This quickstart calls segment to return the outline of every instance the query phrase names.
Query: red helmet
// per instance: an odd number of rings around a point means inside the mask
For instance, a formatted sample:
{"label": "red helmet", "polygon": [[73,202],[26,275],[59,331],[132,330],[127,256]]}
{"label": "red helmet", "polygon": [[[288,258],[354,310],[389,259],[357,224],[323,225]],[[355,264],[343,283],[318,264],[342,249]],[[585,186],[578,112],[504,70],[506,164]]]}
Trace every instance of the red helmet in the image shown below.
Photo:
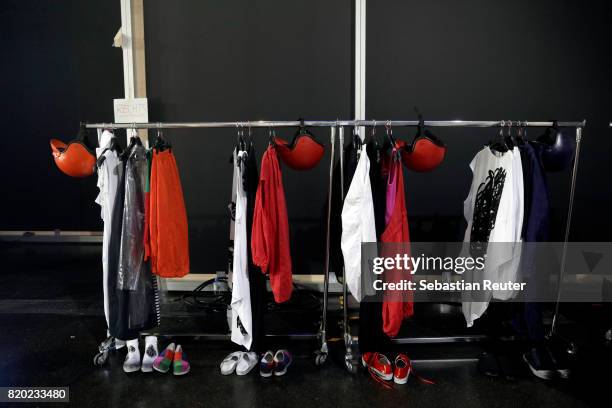
{"label": "red helmet", "polygon": [[283,162],[292,169],[299,170],[308,170],[314,168],[320,161],[324,153],[324,146],[320,143],[309,133],[304,129],[300,129],[290,144],[281,138],[275,137],[274,141],[278,154]]}
{"label": "red helmet", "polygon": [[410,169],[417,172],[428,172],[434,169],[440,165],[444,159],[446,154],[447,148],[442,141],[425,129],[425,134],[418,134],[410,145],[399,140],[398,144],[401,149],[401,155],[403,163]]}
{"label": "red helmet", "polygon": [[86,135],[87,131],[83,123],[77,138],[67,144],[57,139],[51,139],[50,143],[55,163],[61,171],[69,176],[76,177],[84,177],[92,175],[94,171],[94,167],[96,160],[95,154],[89,149],[85,143]]}

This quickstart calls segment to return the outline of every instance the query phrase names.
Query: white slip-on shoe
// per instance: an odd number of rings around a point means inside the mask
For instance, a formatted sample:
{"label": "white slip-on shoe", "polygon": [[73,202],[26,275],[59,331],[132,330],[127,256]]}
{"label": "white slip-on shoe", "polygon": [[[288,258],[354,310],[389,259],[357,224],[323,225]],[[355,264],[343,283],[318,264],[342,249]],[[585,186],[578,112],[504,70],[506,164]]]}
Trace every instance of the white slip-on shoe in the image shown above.
{"label": "white slip-on shoe", "polygon": [[127,341],[127,347],[128,351],[125,358],[123,365],[123,371],[127,373],[131,373],[140,370],[141,366],[141,358],[139,349],[138,344],[138,339],[134,340]]}
{"label": "white slip-on shoe", "polygon": [[258,360],[256,352],[246,352],[242,354],[242,355],[236,366],[236,374],[240,376],[248,374],[257,364]]}
{"label": "white slip-on shoe", "polygon": [[233,373],[236,369],[238,362],[241,358],[244,353],[245,352],[240,351],[231,353],[227,356],[223,360],[220,365],[221,373],[223,375],[229,375]]}
{"label": "white slip-on shoe", "polygon": [[147,336],[145,339],[145,346],[144,355],[142,359],[141,371],[147,373],[153,371],[153,363],[158,355],[157,337],[153,336]]}

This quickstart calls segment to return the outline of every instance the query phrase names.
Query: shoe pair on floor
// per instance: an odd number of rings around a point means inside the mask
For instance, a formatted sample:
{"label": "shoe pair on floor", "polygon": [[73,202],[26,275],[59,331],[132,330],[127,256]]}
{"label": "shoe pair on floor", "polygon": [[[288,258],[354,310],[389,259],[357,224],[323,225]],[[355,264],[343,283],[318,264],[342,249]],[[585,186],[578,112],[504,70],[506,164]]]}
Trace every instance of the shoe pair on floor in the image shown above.
{"label": "shoe pair on floor", "polygon": [[230,375],[234,373],[240,376],[248,374],[257,364],[257,354],[254,352],[244,352],[238,351],[230,354],[220,363],[221,375]]}
{"label": "shoe pair on floor", "polygon": [[281,349],[274,353],[271,351],[267,351],[262,357],[260,361],[260,375],[263,377],[270,377],[273,375],[278,376],[282,376],[286,373],[288,368],[292,362],[292,355],[286,350]]}
{"label": "shoe pair on floor", "polygon": [[412,369],[411,363],[408,357],[404,354],[400,354],[396,357],[394,367],[388,358],[384,354],[375,352],[367,352],[362,354],[361,362],[364,367],[368,369],[371,374],[377,378],[385,381],[389,381],[393,380],[396,384],[405,384],[407,381]]}
{"label": "shoe pair on floor", "polygon": [[139,343],[138,339],[129,340],[126,342],[120,340],[116,340],[117,348],[123,347],[124,344],[127,348],[127,354],[123,366],[124,372],[129,373],[138,371],[147,372],[152,372],[154,361],[158,354],[157,337],[153,336],[147,336],[145,339],[145,353],[141,362],[141,357],[139,347]]}
{"label": "shoe pair on floor", "polygon": [[563,352],[555,352],[547,346],[538,346],[531,349],[527,352],[523,354],[523,359],[528,366],[532,374],[541,379],[548,380],[558,377],[566,380],[570,375],[569,362],[565,357]]}
{"label": "shoe pair on floor", "polygon": [[181,345],[176,346],[176,349],[174,343],[170,343],[160,355],[155,358],[152,368],[161,373],[167,373],[172,366],[174,376],[179,376],[187,374],[190,370],[190,365],[186,360],[186,356],[182,349]]}

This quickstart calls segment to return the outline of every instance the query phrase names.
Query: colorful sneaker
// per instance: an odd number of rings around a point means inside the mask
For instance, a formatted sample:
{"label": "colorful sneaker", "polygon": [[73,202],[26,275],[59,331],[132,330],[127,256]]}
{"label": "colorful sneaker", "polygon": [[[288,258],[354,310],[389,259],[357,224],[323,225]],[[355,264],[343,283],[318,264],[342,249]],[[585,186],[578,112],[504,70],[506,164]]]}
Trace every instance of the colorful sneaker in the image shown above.
{"label": "colorful sneaker", "polygon": [[174,358],[175,350],[175,345],[176,344],[172,343],[167,346],[165,350],[154,360],[153,365],[153,369],[159,372],[164,373],[168,372],[170,368]]}
{"label": "colorful sneaker", "polygon": [[260,361],[260,375],[263,377],[271,377],[273,374],[275,366],[274,357],[272,351],[267,351],[262,357]]}
{"label": "colorful sneaker", "polygon": [[393,375],[393,379],[396,384],[406,384],[412,368],[411,363],[408,357],[404,354],[399,354],[395,360],[395,366]]}
{"label": "colorful sneaker", "polygon": [[183,351],[181,345],[178,345],[174,354],[173,367],[173,373],[175,376],[179,376],[187,374],[190,370],[190,365],[186,359],[186,355]]}
{"label": "colorful sneaker", "polygon": [[362,355],[362,365],[379,378],[386,381],[389,381],[393,379],[393,375],[391,363],[388,358],[384,355],[380,353],[376,352],[367,352]]}
{"label": "colorful sneaker", "polygon": [[274,356],[274,375],[278,376],[282,376],[287,372],[287,368],[291,365],[292,361],[292,355],[286,350],[282,349],[278,350]]}

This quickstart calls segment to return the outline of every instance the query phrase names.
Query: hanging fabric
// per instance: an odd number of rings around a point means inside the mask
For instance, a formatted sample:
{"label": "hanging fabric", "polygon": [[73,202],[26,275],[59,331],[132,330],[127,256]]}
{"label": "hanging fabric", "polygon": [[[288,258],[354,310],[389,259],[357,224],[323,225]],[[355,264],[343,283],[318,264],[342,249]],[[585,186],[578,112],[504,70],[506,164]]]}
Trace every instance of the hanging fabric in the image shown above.
{"label": "hanging fabric", "polygon": [[[378,291],[373,295],[366,295],[360,304],[359,317],[359,347],[361,352],[378,352],[388,350],[391,345],[388,337],[383,330],[382,307],[382,296]],[[385,229],[386,189],[388,170],[383,164],[383,157],[387,157],[386,148],[382,143],[378,143],[374,140],[366,145],[366,150],[370,164],[370,182],[372,193],[376,232],[376,236],[378,241]]]}
{"label": "hanging fabric", "polygon": [[144,279],[144,275],[150,272],[145,264],[144,257],[144,240],[143,242],[145,219],[145,187],[147,175],[147,162],[145,148],[140,145],[133,148],[126,164],[124,205],[117,283],[118,289],[135,291],[138,286],[140,279]]}
{"label": "hanging fabric", "polygon": [[115,201],[121,168],[117,152],[113,150],[108,150],[115,135],[107,130],[98,129],[99,148],[96,148],[96,154],[98,161],[102,156],[104,158],[97,172],[98,176],[97,186],[100,191],[95,201],[101,208],[101,217],[103,221],[102,263],[103,275],[103,283],[104,311],[108,327],[109,320],[108,285],[109,257],[109,243],[112,233],[112,219],[113,205]]}
{"label": "hanging fabric", "polygon": [[[144,254],[144,244],[142,235],[138,236],[137,230],[144,231],[144,187],[146,179],[146,158],[144,148],[140,145],[135,145],[128,153],[126,160],[122,164],[112,216],[112,233],[109,243],[109,270],[107,286],[109,297],[109,331],[111,336],[123,340],[137,339],[140,331],[150,329],[158,325],[160,320],[159,307],[159,297],[156,280],[150,271],[149,263],[139,263],[136,258]],[[122,284],[127,280],[134,279],[133,288]],[[132,270],[136,266],[140,269]]]}
{"label": "hanging fabric", "polygon": [[[527,243],[548,241],[549,236],[549,220],[550,216],[549,193],[544,169],[540,153],[541,144],[534,144],[529,142],[519,146],[523,167],[524,193],[524,215],[522,233],[523,242]],[[538,292],[547,284],[549,277],[542,271],[536,272],[536,248],[531,244],[526,244],[523,248],[520,266],[520,282],[528,282],[527,289],[525,294],[526,302],[522,304],[517,304],[517,310],[513,325],[520,332],[524,332],[533,344],[544,342],[545,334],[542,317],[541,304],[535,301]]]}
{"label": "hanging fabric", "polygon": [[[332,192],[331,209],[330,232],[330,271],[334,271],[337,277],[342,278],[344,269],[344,259],[341,247],[342,229],[342,214],[344,202],[350,184],[351,184],[359,159],[359,155],[354,143],[350,141],[343,149],[343,180],[340,179],[340,165],[339,160],[335,163],[332,176]],[[344,191],[341,195],[341,186],[344,186]],[[352,138],[360,138],[357,134]],[[324,210],[327,210],[325,205]]]}
{"label": "hanging fabric", "polygon": [[[519,151],[516,147],[503,153],[493,151],[487,146],[477,153],[470,165],[473,174],[473,178],[469,193],[464,203],[464,215],[468,225],[464,237],[464,242],[479,243],[502,243],[504,244],[482,246],[486,252],[485,266],[479,278],[495,281],[516,280],[520,259],[520,239],[524,207],[522,165]],[[486,311],[491,297],[505,301],[515,294],[510,291],[496,291],[486,294],[481,301],[463,301],[462,308],[468,328]]]}
{"label": "hanging fabric", "polygon": [[275,148],[270,145],[262,157],[260,180],[256,196],[251,246],[254,263],[261,268],[262,272],[269,274],[273,294],[276,302],[281,303],[290,299],[293,287],[292,280],[292,272],[289,239],[288,221],[282,177]]}
{"label": "hanging fabric", "polygon": [[266,277],[254,263],[251,249],[252,235],[252,229],[256,196],[259,176],[253,143],[248,143],[246,160],[243,169],[242,179],[243,183],[243,187],[247,197],[246,204],[246,225],[248,269],[249,282],[251,306],[252,324],[251,336],[252,340],[250,349],[251,351],[260,352],[267,350],[265,342],[265,330],[264,319],[267,306],[267,301],[268,295],[267,290]]}
{"label": "hanging fabric", "polygon": [[179,173],[175,158],[171,150],[158,151],[154,148],[151,168],[150,197],[149,251],[145,254],[147,259],[151,260],[152,271],[159,276],[167,278],[174,277],[182,277],[189,273],[189,253],[187,217]]}
{"label": "hanging fabric", "polygon": [[250,289],[248,275],[247,236],[246,222],[247,198],[243,183],[244,167],[247,156],[246,151],[235,151],[233,156],[234,166],[234,182],[236,187],[233,250],[232,287],[231,307],[232,311],[231,328],[231,340],[235,343],[243,346],[248,350],[251,346],[252,339],[251,335],[252,329],[252,323]]}
{"label": "hanging fabric", "polygon": [[[386,210],[385,217],[387,221],[387,225],[381,237],[381,242],[389,244],[396,243],[392,250],[393,255],[399,253],[409,255],[409,236],[407,212],[405,200],[404,181],[402,166],[399,160],[397,150],[393,148],[388,175],[386,202]],[[383,329],[386,335],[393,338],[398,334],[404,319],[413,315],[414,311],[413,304],[413,293],[406,291],[386,291],[383,296],[384,300],[382,305]],[[386,282],[398,282],[402,279],[408,279],[407,273],[392,269],[385,271],[384,276]],[[384,249],[382,256],[386,256]]]}
{"label": "hanging fabric", "polygon": [[364,149],[359,156],[358,162],[347,193],[342,210],[342,229],[341,246],[344,259],[345,276],[348,288],[357,301],[361,301],[363,297],[361,279],[362,271],[361,244],[367,242],[376,242],[376,234],[374,210],[370,180],[370,162],[367,154]]}

